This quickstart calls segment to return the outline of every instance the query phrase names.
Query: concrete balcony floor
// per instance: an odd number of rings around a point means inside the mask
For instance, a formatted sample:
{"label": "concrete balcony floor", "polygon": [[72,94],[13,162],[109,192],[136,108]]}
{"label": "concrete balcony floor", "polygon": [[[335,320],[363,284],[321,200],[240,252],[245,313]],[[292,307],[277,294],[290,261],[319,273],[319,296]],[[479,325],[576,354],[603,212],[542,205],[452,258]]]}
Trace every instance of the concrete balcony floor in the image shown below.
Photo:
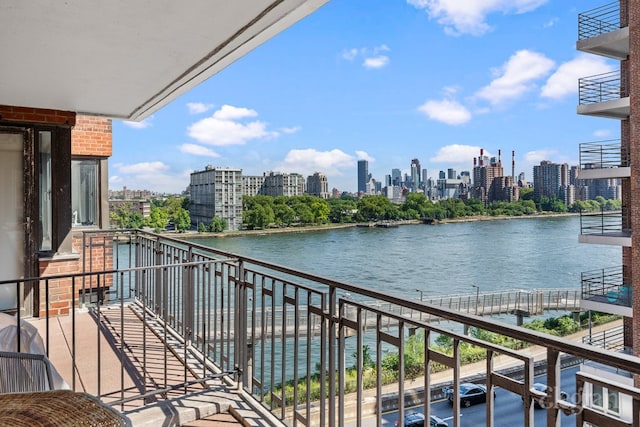
{"label": "concrete balcony floor", "polygon": [[[35,326],[49,349],[49,359],[67,384],[76,390],[98,396],[106,403],[129,397],[134,397],[154,388],[162,388],[182,383],[185,373],[185,366],[175,349],[170,350],[149,326],[145,326],[132,306],[123,307],[103,307],[99,317],[90,312],[76,311],[75,320],[70,315],[49,318],[48,332],[46,319],[31,319],[27,321]],[[166,399],[156,395],[147,398],[147,406],[141,398],[113,407],[129,416],[133,426],[177,425],[206,427],[240,425],[243,418],[259,420],[261,416],[253,411],[238,391],[230,387],[220,379],[208,381],[208,388],[200,384],[189,386],[185,395],[183,388],[166,393]],[[187,381],[195,379],[194,375],[187,370]],[[121,340],[121,325],[126,330]],[[75,345],[75,369],[72,353]],[[258,422],[253,422],[248,425],[263,425]],[[121,369],[121,353],[124,369]]]}

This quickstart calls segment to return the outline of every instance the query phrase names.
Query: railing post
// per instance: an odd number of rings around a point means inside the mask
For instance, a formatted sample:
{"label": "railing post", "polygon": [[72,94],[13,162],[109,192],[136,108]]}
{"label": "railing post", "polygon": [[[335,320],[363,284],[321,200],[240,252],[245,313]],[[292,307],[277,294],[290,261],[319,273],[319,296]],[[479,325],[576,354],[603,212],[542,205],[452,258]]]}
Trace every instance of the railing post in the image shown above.
{"label": "railing post", "polygon": [[329,289],[328,311],[329,335],[329,341],[328,345],[329,349],[329,358],[328,362],[329,368],[329,403],[328,407],[329,411],[329,425],[331,426],[335,425],[336,415],[336,368],[336,346],[337,336],[336,332],[337,324],[336,308],[337,302],[337,288],[333,286]]}
{"label": "railing post", "polygon": [[238,369],[238,388],[241,390],[248,386],[248,392],[253,393],[252,387],[253,363],[252,357],[253,351],[251,344],[247,340],[247,319],[250,314],[247,299],[246,285],[244,279],[244,263],[240,259],[236,273],[236,294],[235,314],[233,324],[234,345],[237,350],[235,365]]}
{"label": "railing post", "polygon": [[[194,327],[194,318],[195,312],[194,308],[195,300],[195,294],[194,290],[195,284],[195,266],[186,266],[183,273],[183,299],[184,311],[183,326],[185,342],[185,348],[190,345],[193,337]],[[191,262],[193,259],[192,247],[189,247],[186,262]]]}
{"label": "railing post", "polygon": [[557,404],[560,394],[560,352],[554,349],[547,348],[547,406],[546,412],[547,426],[554,426],[560,427],[561,423],[560,411]]}
{"label": "railing post", "polygon": [[[164,307],[163,301],[162,288],[162,282],[163,276],[162,272],[157,269],[152,269],[155,278],[154,283],[155,281],[154,297],[153,306],[156,317],[158,317],[162,306]],[[163,264],[162,258],[162,254],[160,248],[160,236],[154,241],[155,249],[155,266],[159,266]],[[163,319],[166,321],[169,319]]]}

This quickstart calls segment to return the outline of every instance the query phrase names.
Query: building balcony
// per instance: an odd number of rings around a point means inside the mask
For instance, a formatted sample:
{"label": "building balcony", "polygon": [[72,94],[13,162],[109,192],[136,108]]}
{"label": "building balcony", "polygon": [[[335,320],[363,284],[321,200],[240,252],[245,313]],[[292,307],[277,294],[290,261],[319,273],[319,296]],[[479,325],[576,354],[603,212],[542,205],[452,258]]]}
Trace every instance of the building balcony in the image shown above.
{"label": "building balcony", "polygon": [[630,109],[630,103],[629,98],[626,94],[626,86],[621,78],[620,71],[615,71],[592,76],[579,79],[579,105],[577,108],[577,114],[617,119],[622,120],[628,118]]}
{"label": "building balcony", "polygon": [[[562,398],[560,369],[566,360],[589,361],[640,375],[640,358],[589,346],[570,339],[544,334],[435,303],[407,299],[363,286],[336,280],[160,235],[138,232],[98,233],[85,232],[83,253],[94,260],[105,247],[113,258],[113,270],[0,282],[0,286],[38,285],[41,290],[41,318],[25,320],[37,325],[43,338],[44,351],[72,390],[87,392],[126,415],[134,426],[143,424],[168,425],[189,423],[185,411],[204,415],[214,407],[225,407],[270,425],[338,426],[363,424],[363,416],[376,417],[376,425],[383,425],[382,413],[395,408],[399,419],[404,418],[405,406],[421,405],[429,417],[431,399],[441,399],[444,387],[453,387],[454,399],[450,408],[454,425],[461,425],[462,417],[459,384],[472,379],[487,384],[487,405],[476,425],[492,425],[514,406],[495,405],[493,390],[502,398],[514,397],[524,426],[534,426],[534,401],[547,406],[546,425],[555,427],[563,416],[575,417],[575,424],[614,425],[615,420],[588,407],[581,393],[589,384],[618,386],[606,377],[575,373],[576,395]],[[52,317],[49,312],[63,296],[59,291],[63,283],[71,287],[73,308],[67,316]],[[474,328],[511,338],[518,344],[508,348],[463,333]],[[461,348],[470,346],[481,348],[487,359],[471,366],[463,364]],[[86,288],[106,290],[96,306],[79,297]],[[532,386],[541,370],[546,373],[547,393],[541,393]],[[629,387],[620,392],[640,404],[640,389]],[[452,343],[448,351],[437,344],[443,341]],[[14,346],[21,350],[19,333]],[[395,359],[397,367],[387,367]]]}
{"label": "building balcony", "polygon": [[629,280],[624,279],[622,266],[618,267],[606,268],[582,273],[581,278],[581,300],[580,305],[583,310],[591,310],[614,314],[629,317],[633,317],[632,308],[632,290]]}
{"label": "building balcony", "polygon": [[630,178],[630,173],[629,158],[628,153],[622,151],[622,147],[619,140],[584,143],[580,144],[580,168],[578,176],[579,179],[609,179]]}
{"label": "building balcony", "polygon": [[622,211],[608,211],[602,210],[599,212],[580,212],[580,229],[579,242],[584,243],[601,244],[631,247],[631,230],[624,226]]}
{"label": "building balcony", "polygon": [[578,40],[576,44],[577,50],[620,60],[626,59],[629,53],[629,30],[628,26],[622,26],[620,18],[620,2],[616,1],[605,5],[579,14],[578,17]]}

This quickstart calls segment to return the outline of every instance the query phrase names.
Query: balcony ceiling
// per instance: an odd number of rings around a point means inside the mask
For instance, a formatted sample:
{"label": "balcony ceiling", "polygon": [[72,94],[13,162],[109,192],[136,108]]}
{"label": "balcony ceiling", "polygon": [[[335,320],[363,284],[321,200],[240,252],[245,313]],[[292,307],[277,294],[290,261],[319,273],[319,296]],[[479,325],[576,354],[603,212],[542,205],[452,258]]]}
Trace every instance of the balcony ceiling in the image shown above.
{"label": "balcony ceiling", "polygon": [[192,0],[188,2],[165,0],[121,0],[101,1],[79,0],[54,1],[46,0],[9,0],[0,2],[0,104],[65,110],[129,120],[141,120],[181,95],[325,4],[329,0]]}

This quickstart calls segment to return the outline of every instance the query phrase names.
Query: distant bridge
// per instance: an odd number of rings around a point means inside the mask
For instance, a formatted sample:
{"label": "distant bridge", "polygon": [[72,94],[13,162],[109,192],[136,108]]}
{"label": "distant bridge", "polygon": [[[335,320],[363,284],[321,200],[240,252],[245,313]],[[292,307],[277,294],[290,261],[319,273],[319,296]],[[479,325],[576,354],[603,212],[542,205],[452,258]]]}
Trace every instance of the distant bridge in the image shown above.
{"label": "distant bridge", "polygon": [[[425,303],[480,316],[488,316],[509,314],[517,316],[517,323],[522,324],[523,318],[542,314],[546,311],[557,311],[576,312],[580,311],[580,290],[560,289],[508,290],[426,298],[424,294],[418,299]],[[290,308],[283,319],[282,307],[272,311],[270,307],[264,307],[264,314],[258,306],[254,320],[257,338],[265,334],[280,333],[284,330],[291,335],[295,330],[296,317]],[[443,320],[433,315],[382,301],[359,301],[359,303],[383,312],[425,322],[438,322]],[[295,310],[297,317],[298,334],[302,335],[319,333],[322,320],[320,316],[307,316],[308,306],[299,304]],[[375,329],[377,325],[376,314],[365,309],[363,322],[366,329]],[[397,327],[397,321],[387,316],[383,316],[382,327],[386,329]],[[347,305],[345,315],[349,318],[355,318],[355,307]]]}
{"label": "distant bridge", "polygon": [[[566,289],[541,289],[525,290],[519,289],[435,297],[425,297],[421,294],[420,300],[426,303],[481,316],[488,316],[506,314],[512,314],[519,317],[519,324],[522,317],[540,315],[547,311],[564,311],[575,312],[580,311],[581,290]],[[388,303],[378,303],[374,302],[366,304],[397,314],[417,320],[428,321],[438,321],[440,318],[433,318],[429,314],[401,307],[395,307]]]}

